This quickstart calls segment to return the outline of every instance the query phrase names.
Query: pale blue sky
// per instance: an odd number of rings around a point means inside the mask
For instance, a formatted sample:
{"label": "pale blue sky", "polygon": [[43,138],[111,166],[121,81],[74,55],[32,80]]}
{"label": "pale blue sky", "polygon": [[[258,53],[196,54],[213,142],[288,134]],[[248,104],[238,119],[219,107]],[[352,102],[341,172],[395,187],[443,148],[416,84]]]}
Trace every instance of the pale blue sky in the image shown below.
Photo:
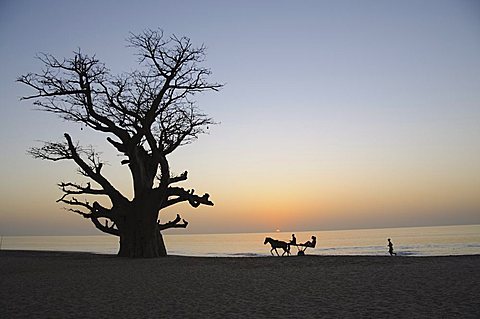
{"label": "pale blue sky", "polygon": [[62,211],[54,201],[60,196],[55,182],[77,178],[73,164],[47,163],[31,159],[24,152],[38,140],[59,140],[66,130],[83,143],[99,145],[111,163],[110,173],[127,193],[129,176],[119,173],[118,160],[104,142],[105,136],[83,131],[48,114],[34,111],[30,101],[19,102],[19,97],[31,92],[14,81],[17,76],[41,68],[34,57],[37,52],[47,52],[63,58],[79,47],[86,53],[94,53],[115,73],[135,69],[134,50],[125,47],[127,34],[149,28],[161,28],[168,34],[184,35],[208,47],[207,66],[213,70],[212,80],[227,83],[222,92],[198,97],[199,106],[221,123],[194,144],[186,147],[172,157],[172,166],[178,171],[190,170],[190,187],[211,194],[217,206],[194,211],[186,206],[176,209],[190,221],[191,232],[268,231],[277,228],[297,230],[415,225],[480,223],[480,25],[480,1],[475,1],[80,1],[0,1],[0,58],[2,62],[0,79],[1,139],[0,234],[96,233],[83,218]]}

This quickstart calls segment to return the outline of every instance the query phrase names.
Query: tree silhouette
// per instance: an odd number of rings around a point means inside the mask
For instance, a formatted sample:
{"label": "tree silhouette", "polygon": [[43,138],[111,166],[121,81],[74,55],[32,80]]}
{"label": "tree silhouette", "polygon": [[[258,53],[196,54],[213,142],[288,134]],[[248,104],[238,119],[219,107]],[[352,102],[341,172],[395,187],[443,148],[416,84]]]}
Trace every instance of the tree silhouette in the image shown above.
{"label": "tree silhouette", "polygon": [[[189,190],[173,185],[187,179],[187,172],[172,177],[167,156],[179,147],[193,141],[214,123],[212,119],[198,109],[192,98],[195,94],[210,90],[217,91],[223,85],[207,82],[210,70],[201,66],[205,56],[205,46],[195,47],[187,37],[166,37],[161,30],[147,30],[138,34],[131,34],[127,41],[138,53],[139,70],[115,76],[94,56],[85,55],[78,49],[73,58],[60,60],[49,54],[40,54],[38,58],[44,66],[40,73],[29,73],[19,77],[18,81],[34,89],[36,93],[21,99],[34,99],[34,104],[38,109],[55,114],[67,121],[76,122],[107,135],[107,140],[123,157],[121,164],[127,165],[131,173],[133,185],[133,198],[128,200],[102,173],[103,164],[97,151],[91,146],[83,147],[73,141],[70,134],[64,133],[65,142],[47,142],[41,147],[30,148],[29,153],[35,158],[54,161],[73,160],[79,168],[79,172],[92,181],[85,184],[63,182],[58,184],[64,195],[57,201],[67,204],[70,210],[90,220],[99,231],[118,236],[120,240],[119,256],[138,257],[155,257],[167,255],[161,231],[170,228],[186,228],[188,223],[179,216],[165,224],[159,221],[160,210],[181,202],[187,202],[194,207],[201,205],[213,205],[208,194],[200,196]],[[78,200],[78,195],[93,196],[107,196],[111,204],[108,208],[96,201]]]}

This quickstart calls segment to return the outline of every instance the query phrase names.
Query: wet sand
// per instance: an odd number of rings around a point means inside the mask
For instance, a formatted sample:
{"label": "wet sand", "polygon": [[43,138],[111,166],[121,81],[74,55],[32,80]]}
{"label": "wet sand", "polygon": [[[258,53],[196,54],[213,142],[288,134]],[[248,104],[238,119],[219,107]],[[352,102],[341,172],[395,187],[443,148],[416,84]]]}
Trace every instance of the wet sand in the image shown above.
{"label": "wet sand", "polygon": [[422,257],[318,256],[212,258],[171,256],[160,259],[130,259],[84,253],[17,251],[0,251],[0,306],[2,318],[319,318],[323,317],[356,318],[362,317],[393,318],[476,318],[480,315],[480,256]]}

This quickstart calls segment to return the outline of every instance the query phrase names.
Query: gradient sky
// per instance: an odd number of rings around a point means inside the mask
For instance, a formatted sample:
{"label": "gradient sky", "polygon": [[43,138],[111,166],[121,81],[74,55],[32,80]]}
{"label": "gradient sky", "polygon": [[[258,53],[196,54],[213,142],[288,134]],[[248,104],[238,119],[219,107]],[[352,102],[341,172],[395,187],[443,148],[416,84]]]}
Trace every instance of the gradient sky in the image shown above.
{"label": "gradient sky", "polygon": [[79,216],[65,211],[54,201],[62,195],[55,185],[60,181],[81,181],[73,163],[33,160],[25,152],[39,140],[60,140],[65,131],[84,144],[96,144],[110,164],[104,170],[125,194],[131,192],[129,175],[101,134],[89,132],[46,113],[34,111],[31,101],[19,101],[19,97],[32,93],[27,87],[15,82],[16,76],[41,69],[34,57],[38,52],[49,52],[59,57],[70,56],[79,46],[85,53],[96,54],[115,74],[136,68],[134,51],[126,46],[125,37],[146,28],[161,28],[168,34],[184,35],[208,47],[206,65],[214,71],[211,80],[226,83],[223,90],[198,97],[199,106],[220,123],[194,143],[177,151],[170,159],[175,172],[189,171],[190,178],[184,187],[193,187],[199,193],[208,192],[216,206],[194,209],[186,205],[174,207],[163,218],[169,220],[178,212],[190,222],[188,229],[175,232],[245,232],[281,230],[288,231],[480,223],[480,1],[474,1],[155,1],[0,1],[0,104],[1,108],[0,235],[66,234],[99,234],[92,224]]}

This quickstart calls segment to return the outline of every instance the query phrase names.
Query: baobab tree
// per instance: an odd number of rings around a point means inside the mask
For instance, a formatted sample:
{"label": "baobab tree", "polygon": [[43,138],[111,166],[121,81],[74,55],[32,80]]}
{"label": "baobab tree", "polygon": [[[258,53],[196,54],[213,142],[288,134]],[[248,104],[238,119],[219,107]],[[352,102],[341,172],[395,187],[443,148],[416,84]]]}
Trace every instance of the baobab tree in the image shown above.
{"label": "baobab tree", "polygon": [[[202,66],[205,58],[205,46],[195,47],[187,37],[167,36],[160,30],[147,30],[137,34],[131,34],[127,40],[130,47],[137,49],[139,70],[115,76],[94,56],[87,55],[78,50],[72,58],[59,59],[49,54],[37,55],[44,68],[38,73],[29,73],[19,77],[18,81],[33,89],[35,93],[21,99],[34,100],[34,105],[40,110],[56,114],[64,120],[77,123],[106,135],[106,139],[123,158],[120,164],[127,165],[132,177],[133,198],[127,198],[106,178],[102,171],[104,165],[97,151],[91,146],[82,146],[65,132],[63,142],[44,142],[44,146],[31,148],[29,152],[33,157],[50,161],[73,160],[78,167],[79,173],[88,179],[86,183],[64,182],[57,184],[64,195],[57,201],[66,204],[68,210],[89,219],[99,231],[119,237],[120,247],[118,255],[132,257],[158,257],[167,255],[161,231],[171,228],[186,228],[188,223],[178,215],[175,219],[165,223],[160,222],[160,212],[167,207],[186,201],[193,207],[201,205],[213,205],[208,193],[200,196],[175,184],[187,180],[187,172],[175,176],[171,174],[168,156],[179,147],[192,142],[215,122],[199,110],[193,98],[196,94],[222,88],[221,84],[208,82],[210,70]],[[96,196],[109,198],[109,205],[100,204]]]}

